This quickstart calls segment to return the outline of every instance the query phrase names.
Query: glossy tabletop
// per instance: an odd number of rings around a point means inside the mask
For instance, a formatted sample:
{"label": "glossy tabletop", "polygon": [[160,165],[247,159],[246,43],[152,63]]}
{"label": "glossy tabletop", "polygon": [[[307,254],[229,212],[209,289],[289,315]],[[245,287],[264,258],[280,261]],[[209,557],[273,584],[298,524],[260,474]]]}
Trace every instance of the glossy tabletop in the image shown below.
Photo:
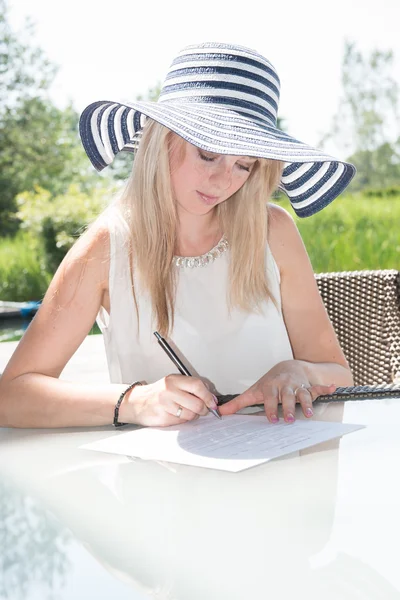
{"label": "glossy tabletop", "polygon": [[137,460],[80,449],[81,444],[121,433],[110,428],[61,430],[0,430],[0,476],[2,484],[1,544],[2,562],[0,591],[6,599],[31,598],[73,599],[92,598],[203,600],[287,599],[292,598],[383,599],[400,598],[400,399],[315,404],[315,419],[366,424],[365,428],[342,438],[236,474],[199,468]]}

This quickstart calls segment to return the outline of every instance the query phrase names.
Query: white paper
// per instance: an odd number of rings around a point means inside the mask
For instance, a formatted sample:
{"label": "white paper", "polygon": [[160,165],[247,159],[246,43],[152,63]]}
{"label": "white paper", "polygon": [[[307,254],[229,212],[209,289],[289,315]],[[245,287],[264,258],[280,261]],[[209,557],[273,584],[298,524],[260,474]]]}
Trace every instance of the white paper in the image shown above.
{"label": "white paper", "polygon": [[236,415],[224,416],[221,421],[210,414],[195,421],[172,427],[149,427],[116,434],[112,436],[80,447],[85,449],[117,454],[151,460],[182,464],[236,472],[264,463],[270,460],[361,429],[363,425],[305,420],[298,420],[292,424],[287,424],[282,420],[276,424],[270,424],[265,417],[250,415]]}

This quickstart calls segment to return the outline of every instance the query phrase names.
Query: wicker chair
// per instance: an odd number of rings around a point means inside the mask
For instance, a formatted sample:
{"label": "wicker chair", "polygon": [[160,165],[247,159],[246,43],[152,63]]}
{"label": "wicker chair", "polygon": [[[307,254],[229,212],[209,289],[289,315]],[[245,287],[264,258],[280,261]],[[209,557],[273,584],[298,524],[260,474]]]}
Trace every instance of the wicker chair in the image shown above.
{"label": "wicker chair", "polygon": [[355,385],[366,385],[389,384],[400,381],[400,272],[395,270],[372,270],[370,271],[357,271],[324,273],[315,275],[320,293],[347,360],[353,373]]}

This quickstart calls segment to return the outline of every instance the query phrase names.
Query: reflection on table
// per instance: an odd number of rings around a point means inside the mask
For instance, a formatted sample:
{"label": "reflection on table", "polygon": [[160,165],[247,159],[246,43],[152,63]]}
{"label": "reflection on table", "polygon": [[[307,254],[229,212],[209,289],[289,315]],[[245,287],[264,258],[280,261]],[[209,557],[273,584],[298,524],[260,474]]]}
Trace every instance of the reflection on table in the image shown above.
{"label": "reflection on table", "polygon": [[[175,600],[260,600],[266,598],[383,599],[400,598],[400,576],[396,549],[400,532],[398,512],[400,489],[397,473],[400,445],[397,433],[400,416],[400,398],[387,401],[316,405],[316,419],[363,423],[368,425],[364,430],[240,473],[231,473],[127,458],[80,450],[82,444],[120,433],[107,428],[94,430],[28,431],[0,431],[0,476],[23,496],[13,513],[13,498],[8,496],[4,513],[7,564],[16,560],[21,561],[14,579],[23,580],[39,576],[36,565],[28,561],[28,537],[48,545],[43,554],[43,578],[66,577],[69,562],[63,558],[64,537],[50,528],[43,537],[43,522],[32,518],[23,500],[24,493],[38,500],[58,518],[115,579],[130,584],[132,599],[148,597]],[[16,518],[26,527],[18,547],[12,531]]]}

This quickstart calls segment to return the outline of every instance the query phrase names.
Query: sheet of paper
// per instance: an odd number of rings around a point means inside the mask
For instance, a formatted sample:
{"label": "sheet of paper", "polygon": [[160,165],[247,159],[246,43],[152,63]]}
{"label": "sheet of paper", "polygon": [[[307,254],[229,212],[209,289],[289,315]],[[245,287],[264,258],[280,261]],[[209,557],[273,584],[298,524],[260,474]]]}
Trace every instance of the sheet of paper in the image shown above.
{"label": "sheet of paper", "polygon": [[250,415],[237,415],[225,416],[221,421],[210,414],[197,420],[180,425],[163,428],[152,427],[133,430],[123,433],[116,433],[111,437],[81,446],[85,449],[117,454],[151,460],[161,461],[237,472],[268,461],[360,429],[363,425],[305,420],[298,420],[293,424],[287,424],[282,420],[277,424],[271,425],[265,417]]}

